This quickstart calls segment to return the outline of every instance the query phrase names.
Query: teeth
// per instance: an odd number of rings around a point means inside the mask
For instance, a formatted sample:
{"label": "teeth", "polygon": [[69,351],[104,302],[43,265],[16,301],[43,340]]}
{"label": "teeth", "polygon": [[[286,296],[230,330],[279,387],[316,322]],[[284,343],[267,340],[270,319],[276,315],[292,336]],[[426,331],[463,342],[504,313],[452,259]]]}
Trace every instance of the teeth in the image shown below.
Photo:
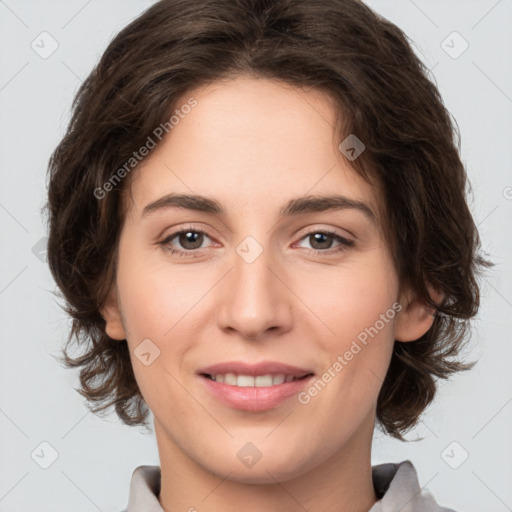
{"label": "teeth", "polygon": [[212,380],[230,385],[241,387],[267,387],[275,385],[279,385],[285,382],[290,382],[297,379],[291,375],[287,376],[283,374],[271,375],[270,374],[258,376],[240,375],[236,375],[232,373],[211,375]]}
{"label": "teeth", "polygon": [[[272,385],[276,385],[284,383],[285,381],[286,376],[283,374],[277,374],[279,375],[275,375],[272,379]],[[292,379],[293,381],[293,376],[290,376]]]}
{"label": "teeth", "polygon": [[254,387],[255,385],[255,378],[252,376],[239,375],[237,378],[236,385],[239,387]]}
{"label": "teeth", "polygon": [[[237,385],[237,378],[235,374],[229,373],[224,375],[224,383],[231,385]],[[216,375],[211,377],[215,380]]]}

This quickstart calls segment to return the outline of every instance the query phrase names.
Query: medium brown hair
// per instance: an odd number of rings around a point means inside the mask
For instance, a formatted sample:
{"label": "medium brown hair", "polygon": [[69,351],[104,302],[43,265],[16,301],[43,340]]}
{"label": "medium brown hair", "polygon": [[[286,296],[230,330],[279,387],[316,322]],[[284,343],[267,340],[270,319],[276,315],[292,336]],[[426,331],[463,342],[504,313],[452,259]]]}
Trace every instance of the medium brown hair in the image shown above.
{"label": "medium brown hair", "polygon": [[[125,424],[147,426],[148,409],[135,380],[126,341],[109,339],[100,310],[115,280],[118,241],[123,218],[121,194],[128,185],[131,173],[100,198],[94,193],[105,184],[169,117],[179,97],[197,87],[242,73],[326,92],[338,107],[335,134],[339,143],[352,133],[366,145],[362,154],[348,164],[366,179],[378,185],[379,194],[385,206],[387,235],[402,289],[406,288],[436,312],[432,327],[418,340],[406,343],[395,341],[391,363],[378,397],[377,420],[387,433],[401,440],[434,398],[437,378],[446,379],[450,374],[473,366],[460,360],[460,351],[470,336],[469,319],[477,313],[479,302],[478,272],[492,264],[478,255],[480,240],[465,198],[469,187],[460,155],[460,136],[426,67],[415,54],[405,33],[358,0],[164,0],[155,3],[114,38],[76,94],[68,130],[50,158],[48,199],[49,225],[48,262],[65,302],[64,310],[72,317],[72,326],[63,355],[67,367],[80,367],[80,392],[88,401],[92,411],[98,413],[112,406]],[[73,339],[84,350],[74,359],[66,352]],[[437,303],[428,295],[427,282],[445,297]]]}

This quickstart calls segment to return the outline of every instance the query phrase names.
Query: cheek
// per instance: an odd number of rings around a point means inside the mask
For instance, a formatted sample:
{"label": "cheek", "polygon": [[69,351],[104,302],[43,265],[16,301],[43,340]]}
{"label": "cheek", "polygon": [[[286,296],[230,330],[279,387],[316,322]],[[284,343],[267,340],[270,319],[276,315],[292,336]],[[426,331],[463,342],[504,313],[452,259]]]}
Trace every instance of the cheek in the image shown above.
{"label": "cheek", "polygon": [[[307,303],[311,310],[318,313],[321,325],[326,326],[321,337],[318,333],[319,322],[315,321],[316,330],[312,325],[310,334],[314,340],[319,353],[324,355],[323,361],[324,371],[316,384],[316,389],[305,390],[304,402],[311,402],[317,413],[325,416],[325,422],[335,410],[334,418],[346,418],[346,411],[350,410],[354,414],[365,414],[376,400],[390,360],[394,342],[394,325],[397,309],[398,280],[390,260],[380,253],[365,259],[361,264],[348,267],[326,268],[323,274],[319,273],[314,276],[315,286],[311,286],[312,278],[305,281],[301,293],[308,297]],[[323,402],[332,404],[331,412],[319,405]]]}
{"label": "cheek", "polygon": [[[152,276],[145,279],[141,286],[132,274],[131,279],[133,288],[127,285],[124,291],[125,295],[123,309],[129,331],[127,339],[134,375],[141,393],[150,410],[156,415],[168,409],[172,397],[173,409],[183,415],[187,410],[186,406],[190,407],[190,398],[179,384],[183,362],[195,339],[199,338],[186,322],[187,304],[179,294],[170,292],[164,283],[152,280]],[[173,426],[175,421],[174,416],[167,419]]]}
{"label": "cheek", "polygon": [[174,332],[190,325],[190,316],[187,316],[212,285],[198,278],[198,274],[193,265],[182,265],[178,270],[172,269],[170,263],[160,256],[155,262],[155,252],[147,253],[135,249],[126,244],[122,259],[120,258],[117,276],[125,321],[134,341],[140,338],[154,338],[157,343],[173,337]]}
{"label": "cheek", "polygon": [[[368,254],[359,264],[332,266],[327,266],[319,269],[312,275],[308,276],[303,273],[301,279],[297,279],[293,286],[300,298],[304,297],[304,302],[316,315],[326,329],[327,337],[321,337],[322,340],[328,340],[328,345],[336,344],[340,348],[349,340],[356,338],[360,333],[374,325],[377,320],[391,308],[388,317],[394,318],[393,305],[397,299],[398,289],[398,283],[394,269],[388,259],[382,253]],[[388,322],[384,331],[389,331],[392,322]]]}
{"label": "cheek", "polygon": [[[134,374],[142,394],[152,411],[157,405],[159,392],[164,392],[165,388],[173,389],[174,381],[171,377],[179,375],[180,367],[191,340],[197,339],[195,331],[187,316],[197,299],[201,291],[187,285],[187,280],[179,273],[170,273],[168,266],[148,265],[147,256],[138,254],[126,245],[118,264],[117,281],[124,323]],[[179,394],[177,388],[174,393]]]}

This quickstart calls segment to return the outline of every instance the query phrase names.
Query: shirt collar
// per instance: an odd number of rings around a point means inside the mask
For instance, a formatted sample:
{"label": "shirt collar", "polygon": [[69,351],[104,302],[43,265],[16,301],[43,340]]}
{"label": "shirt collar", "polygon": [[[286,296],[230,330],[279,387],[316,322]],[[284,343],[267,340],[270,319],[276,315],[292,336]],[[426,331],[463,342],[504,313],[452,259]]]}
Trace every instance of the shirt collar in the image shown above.
{"label": "shirt collar", "polygon": [[160,491],[161,477],[161,470],[159,466],[142,465],[138,467],[133,471],[130,485],[128,507],[124,512],[164,512],[158,500]]}
{"label": "shirt collar", "polygon": [[[389,463],[372,466],[372,475],[375,491],[379,499],[368,512],[455,512],[451,509],[443,508],[439,506],[428,492],[422,492],[418,480],[416,471],[410,460],[399,463]],[[128,507],[124,512],[164,512],[158,500],[161,482],[161,471],[159,466],[142,465],[136,468],[132,474],[129,493]]]}
{"label": "shirt collar", "polygon": [[433,497],[428,491],[424,491],[420,488],[416,471],[411,461],[406,460],[399,463],[389,463],[377,465],[372,467],[372,475],[375,491],[379,499],[371,508],[368,512],[455,512],[454,510],[442,507],[437,504]]}

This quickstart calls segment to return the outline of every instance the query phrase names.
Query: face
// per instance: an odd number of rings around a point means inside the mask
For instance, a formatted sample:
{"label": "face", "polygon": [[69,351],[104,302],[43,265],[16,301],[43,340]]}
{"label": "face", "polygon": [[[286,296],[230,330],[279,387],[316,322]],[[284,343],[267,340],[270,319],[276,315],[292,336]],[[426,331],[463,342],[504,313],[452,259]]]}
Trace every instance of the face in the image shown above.
{"label": "face", "polygon": [[[417,338],[430,327],[431,317],[398,296],[398,277],[381,228],[378,191],[355,173],[333,140],[334,108],[328,97],[317,91],[298,89],[268,80],[240,76],[189,92],[182,100],[183,105],[192,97],[198,102],[175,124],[169,135],[136,170],[125,198],[126,213],[120,240],[116,284],[103,311],[109,336],[128,342],[135,376],[143,396],[153,414],[161,459],[171,453],[211,473],[244,482],[259,483],[287,480],[334,460],[370,448],[378,394],[389,363],[395,338],[405,341]],[[209,201],[178,200],[179,195],[198,196]],[[319,198],[317,202],[290,203],[306,196]]]}

